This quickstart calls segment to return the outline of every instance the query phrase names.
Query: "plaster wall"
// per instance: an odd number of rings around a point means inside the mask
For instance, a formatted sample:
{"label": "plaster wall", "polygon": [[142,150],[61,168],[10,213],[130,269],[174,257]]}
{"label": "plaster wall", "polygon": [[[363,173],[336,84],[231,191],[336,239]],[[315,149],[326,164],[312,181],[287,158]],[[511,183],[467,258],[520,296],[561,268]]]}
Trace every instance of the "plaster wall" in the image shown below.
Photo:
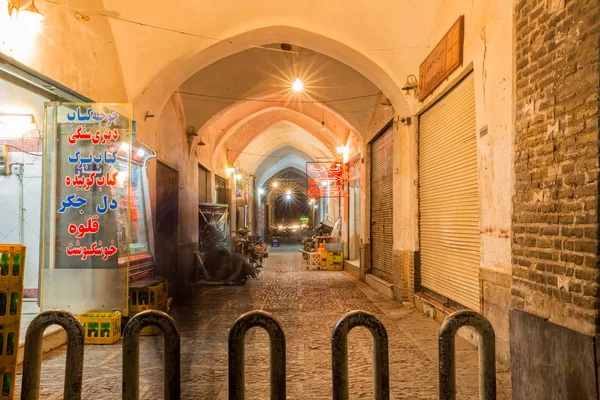
{"label": "plaster wall", "polygon": [[[116,50],[112,29],[106,17],[94,16],[87,22],[76,18],[75,9],[47,2],[37,2],[36,5],[45,17],[38,33],[27,29],[21,29],[22,25],[10,23],[6,5],[0,6],[0,51],[40,73],[98,102],[127,102],[128,98],[125,88],[124,79],[121,67],[121,61]],[[101,0],[78,1],[69,3],[74,7],[92,8],[101,11],[105,11]]]}

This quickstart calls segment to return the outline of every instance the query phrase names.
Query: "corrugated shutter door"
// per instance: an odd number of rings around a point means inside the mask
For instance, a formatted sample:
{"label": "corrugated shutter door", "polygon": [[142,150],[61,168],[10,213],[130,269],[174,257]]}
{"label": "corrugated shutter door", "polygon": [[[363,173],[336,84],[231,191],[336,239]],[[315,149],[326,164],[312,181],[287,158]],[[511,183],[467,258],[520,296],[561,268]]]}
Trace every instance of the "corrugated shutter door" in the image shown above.
{"label": "corrugated shutter door", "polygon": [[420,225],[421,281],[422,286],[474,310],[480,310],[479,268],[480,264],[480,239],[477,152],[474,87],[473,76],[470,75],[420,117],[419,150],[419,191]]}
{"label": "corrugated shutter door", "polygon": [[371,144],[371,272],[388,282],[392,282],[392,259],[393,237],[393,146],[394,140],[392,126]]}

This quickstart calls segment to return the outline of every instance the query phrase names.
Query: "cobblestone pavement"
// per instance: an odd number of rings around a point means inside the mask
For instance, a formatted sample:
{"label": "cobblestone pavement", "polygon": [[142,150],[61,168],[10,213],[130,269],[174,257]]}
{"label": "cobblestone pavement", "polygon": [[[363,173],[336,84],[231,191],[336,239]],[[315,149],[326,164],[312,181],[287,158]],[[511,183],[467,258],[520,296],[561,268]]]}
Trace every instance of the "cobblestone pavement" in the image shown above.
{"label": "cobblestone pavement", "polygon": [[[331,399],[331,364],[330,335],[335,322],[347,311],[359,309],[374,313],[386,326],[389,337],[390,380],[393,399],[437,399],[437,334],[439,325],[416,310],[409,310],[377,293],[370,287],[342,272],[307,271],[299,253],[290,247],[273,250],[259,279],[238,287],[214,287],[190,290],[172,311],[182,336],[182,399],[227,399],[227,339],[229,329],[238,316],[253,309],[261,309],[272,313],[284,326],[287,342],[287,377],[288,399]],[[85,346],[84,399],[121,399],[121,341],[111,346]],[[268,399],[268,336],[264,331],[256,329],[249,332],[246,341],[246,382],[248,399]],[[352,398],[372,399],[371,337],[366,329],[357,328],[350,333],[349,366]],[[146,337],[141,339],[140,374],[141,399],[162,399],[162,337]],[[457,382],[459,399],[477,399],[478,386],[477,350],[458,337],[457,342]],[[60,399],[62,395],[65,352],[63,348],[48,353],[44,358],[41,388],[41,399]],[[499,366],[498,379],[498,399],[511,398],[509,371]]]}

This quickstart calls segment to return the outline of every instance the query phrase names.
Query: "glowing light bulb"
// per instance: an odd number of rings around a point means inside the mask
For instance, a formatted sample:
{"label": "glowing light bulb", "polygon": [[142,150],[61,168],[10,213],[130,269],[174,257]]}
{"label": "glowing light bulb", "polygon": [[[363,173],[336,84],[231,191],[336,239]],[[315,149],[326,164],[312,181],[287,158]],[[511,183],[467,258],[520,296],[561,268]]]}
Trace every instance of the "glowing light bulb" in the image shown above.
{"label": "glowing light bulb", "polygon": [[265,191],[261,188],[259,188],[258,191],[259,194],[263,194],[264,192]]}
{"label": "glowing light bulb", "polygon": [[315,205],[314,208],[317,209],[318,207],[318,205]]}
{"label": "glowing light bulb", "polygon": [[301,92],[304,88],[304,86],[300,78],[296,78],[292,85],[292,89],[296,92]]}
{"label": "glowing light bulb", "polygon": [[231,175],[235,170],[235,168],[231,167],[227,167],[226,170],[227,175]]}
{"label": "glowing light bulb", "polygon": [[128,152],[129,150],[129,144],[127,143],[123,143],[120,148],[123,152]]}
{"label": "glowing light bulb", "polygon": [[345,146],[340,146],[338,147],[337,148],[337,152],[340,154],[344,153],[345,149]]}
{"label": "glowing light bulb", "polygon": [[235,176],[236,180],[241,180],[242,176],[241,174],[236,174]]}
{"label": "glowing light bulb", "polygon": [[287,194],[289,195],[286,195],[286,199],[289,200],[291,199],[291,195]]}
{"label": "glowing light bulb", "polygon": [[274,181],[276,182],[273,182],[272,186],[275,188],[279,187],[278,186],[278,182]]}
{"label": "glowing light bulb", "polygon": [[291,195],[291,190],[287,190],[286,194],[289,195]]}

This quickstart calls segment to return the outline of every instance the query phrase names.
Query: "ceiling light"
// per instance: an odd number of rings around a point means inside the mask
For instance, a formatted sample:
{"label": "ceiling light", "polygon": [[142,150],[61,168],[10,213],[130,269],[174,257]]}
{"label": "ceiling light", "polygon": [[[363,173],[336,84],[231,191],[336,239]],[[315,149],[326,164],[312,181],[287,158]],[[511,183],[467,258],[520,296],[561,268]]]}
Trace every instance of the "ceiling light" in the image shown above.
{"label": "ceiling light", "polygon": [[226,172],[228,176],[232,174],[234,171],[235,173],[235,168],[231,167],[226,167]]}
{"label": "ceiling light", "polygon": [[345,150],[345,146],[339,146],[338,148],[337,146],[337,151],[339,154],[343,154]]}
{"label": "ceiling light", "polygon": [[286,195],[286,199],[289,200],[291,199],[291,195],[287,194],[289,195]]}
{"label": "ceiling light", "polygon": [[242,176],[241,174],[236,174],[235,176],[236,180],[241,180]]}
{"label": "ceiling light", "polygon": [[291,195],[291,190],[287,190],[286,194],[289,195]]}
{"label": "ceiling light", "polygon": [[276,181],[274,182],[273,182],[272,186],[275,188],[279,187],[278,186],[278,182]]}
{"label": "ceiling light", "polygon": [[324,121],[322,121],[321,130],[321,131],[325,132],[327,129],[324,123]]}
{"label": "ceiling light", "polygon": [[258,191],[259,194],[263,194],[264,192],[265,191],[261,188],[259,188]]}
{"label": "ceiling light", "polygon": [[292,89],[296,92],[301,92],[304,88],[304,86],[300,78],[296,78],[292,85]]}

